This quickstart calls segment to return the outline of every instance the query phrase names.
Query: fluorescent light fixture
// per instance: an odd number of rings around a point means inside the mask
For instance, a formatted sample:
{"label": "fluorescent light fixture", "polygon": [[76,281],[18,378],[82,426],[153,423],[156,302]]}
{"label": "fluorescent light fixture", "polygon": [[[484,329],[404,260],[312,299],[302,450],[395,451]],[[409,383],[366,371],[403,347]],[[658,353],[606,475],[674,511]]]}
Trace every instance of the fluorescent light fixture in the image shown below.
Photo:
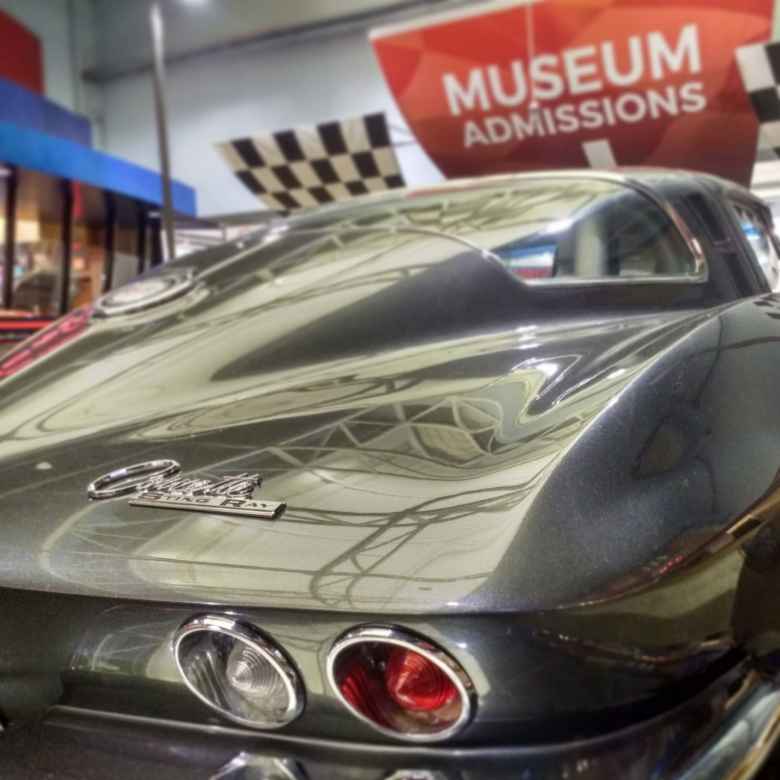
{"label": "fluorescent light fixture", "polygon": [[[16,224],[15,235],[17,243],[36,243],[41,240],[40,225],[38,221],[33,220],[17,219]],[[5,220],[0,216],[0,243],[5,239]]]}

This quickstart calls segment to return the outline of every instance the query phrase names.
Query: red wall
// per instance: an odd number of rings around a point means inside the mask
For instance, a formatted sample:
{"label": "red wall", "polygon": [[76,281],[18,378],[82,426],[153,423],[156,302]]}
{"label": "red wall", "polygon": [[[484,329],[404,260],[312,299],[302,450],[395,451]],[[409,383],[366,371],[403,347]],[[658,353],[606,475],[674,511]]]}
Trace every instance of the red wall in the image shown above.
{"label": "red wall", "polygon": [[44,93],[42,51],[39,39],[12,17],[0,10],[0,78],[5,78],[39,94]]}

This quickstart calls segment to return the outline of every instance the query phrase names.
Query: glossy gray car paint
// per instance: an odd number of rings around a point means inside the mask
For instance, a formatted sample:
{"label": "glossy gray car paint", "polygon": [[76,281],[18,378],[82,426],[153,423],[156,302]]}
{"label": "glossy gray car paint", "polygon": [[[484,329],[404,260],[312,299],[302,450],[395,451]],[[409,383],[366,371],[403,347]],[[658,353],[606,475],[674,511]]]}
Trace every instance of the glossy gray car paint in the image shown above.
{"label": "glossy gray car paint", "polygon": [[[9,607],[4,616],[18,646],[6,650],[13,671],[48,624],[50,640],[38,652],[38,672],[0,700],[7,715],[26,714],[58,701],[90,709],[213,723],[176,678],[168,651],[172,630],[198,610],[231,611],[254,621],[284,646],[303,674],[312,701],[289,734],[384,742],[342,710],[323,680],[325,656],[332,642],[351,625],[380,620],[420,631],[448,648],[471,676],[481,697],[477,718],[458,740],[464,744],[599,731],[602,716],[633,720],[654,711],[706,681],[712,667],[751,645],[767,655],[775,618],[763,605],[777,566],[774,502],[780,435],[775,389],[780,385],[780,304],[757,280],[748,299],[733,292],[706,306],[688,299],[691,285],[654,286],[657,304],[638,308],[616,291],[599,307],[596,293],[571,287],[568,308],[548,308],[480,252],[451,237],[309,224],[304,220],[245,245],[187,261],[199,280],[188,295],[140,314],[97,319],[73,342],[0,385],[0,495],[3,521],[0,578]],[[271,522],[128,507],[127,501],[87,502],[86,483],[114,468],[157,457],[177,459],[188,474],[214,477],[250,470],[262,473],[267,491],[289,504],[283,520]],[[668,177],[673,192],[694,188],[694,180]],[[713,273],[727,250],[708,247]],[[359,257],[367,233],[373,238],[371,258]],[[733,232],[731,252],[743,252]]]}

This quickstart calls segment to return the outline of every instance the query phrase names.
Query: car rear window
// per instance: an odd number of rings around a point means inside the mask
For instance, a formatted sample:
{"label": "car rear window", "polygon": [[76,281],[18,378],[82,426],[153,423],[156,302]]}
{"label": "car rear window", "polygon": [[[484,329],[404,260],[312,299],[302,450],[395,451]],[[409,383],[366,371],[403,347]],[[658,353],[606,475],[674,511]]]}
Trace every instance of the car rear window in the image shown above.
{"label": "car rear window", "polygon": [[[696,274],[696,263],[683,237],[665,212],[642,194],[627,188],[595,194],[564,215],[548,219],[537,211],[537,218],[544,222],[531,232],[490,248],[510,272],[526,280],[548,280],[572,278],[597,279],[610,277],[628,279],[652,277],[687,276]],[[555,200],[547,204],[553,214],[556,206]]]}
{"label": "car rear window", "polygon": [[426,193],[418,193],[355,213],[339,227],[410,227],[444,233],[462,238],[493,254],[511,274],[530,282],[562,282],[581,279],[639,279],[695,277],[701,272],[687,243],[668,214],[649,197],[618,181],[592,178],[539,177],[513,181],[502,187],[464,188],[457,186]]}

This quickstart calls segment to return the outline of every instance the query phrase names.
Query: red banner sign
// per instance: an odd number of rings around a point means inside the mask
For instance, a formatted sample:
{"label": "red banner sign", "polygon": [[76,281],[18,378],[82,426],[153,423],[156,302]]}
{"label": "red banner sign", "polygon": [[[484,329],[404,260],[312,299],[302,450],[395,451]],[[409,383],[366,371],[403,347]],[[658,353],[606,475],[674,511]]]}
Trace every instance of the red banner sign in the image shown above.
{"label": "red banner sign", "polygon": [[43,58],[39,39],[7,13],[0,11],[0,39],[2,43],[0,50],[0,78],[7,79],[39,94],[43,94],[44,90],[43,80]]}
{"label": "red banner sign", "polygon": [[736,50],[744,45],[769,40],[773,0],[681,0],[499,0],[478,7],[403,26],[374,31],[372,40],[387,81],[409,125],[424,149],[447,177],[566,167],[629,165],[658,165],[708,171],[748,184],[756,154],[758,123],[737,65]]}

